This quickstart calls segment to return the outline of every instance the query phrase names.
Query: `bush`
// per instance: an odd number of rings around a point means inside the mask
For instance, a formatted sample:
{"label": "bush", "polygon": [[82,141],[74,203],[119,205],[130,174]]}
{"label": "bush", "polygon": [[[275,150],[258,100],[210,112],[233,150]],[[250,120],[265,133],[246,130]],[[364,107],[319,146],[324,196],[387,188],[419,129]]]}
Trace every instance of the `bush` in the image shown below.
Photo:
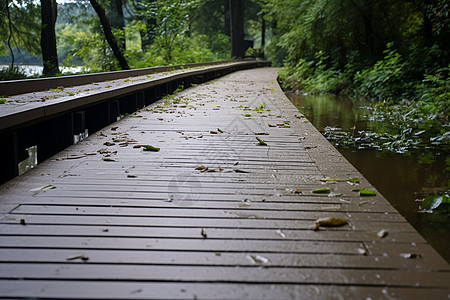
{"label": "bush", "polygon": [[14,67],[8,66],[10,67],[0,69],[0,79],[1,81],[8,80],[14,80],[27,78],[27,76],[24,71],[23,71],[17,66],[12,66]]}
{"label": "bush", "polygon": [[364,70],[356,72],[354,77],[355,91],[357,95],[380,100],[393,99],[400,99],[407,88],[407,83],[405,83],[405,65],[401,55],[394,49],[392,49],[393,44],[389,43],[386,50],[384,51],[385,55],[383,59],[376,62],[374,66]]}
{"label": "bush", "polygon": [[347,89],[349,82],[346,73],[342,73],[336,70],[332,67],[328,68],[326,63],[327,57],[323,56],[323,52],[317,52],[315,61],[308,61],[304,59],[300,59],[298,63],[294,66],[288,66],[280,70],[279,79],[283,88],[298,91],[317,93],[333,93],[338,94]]}

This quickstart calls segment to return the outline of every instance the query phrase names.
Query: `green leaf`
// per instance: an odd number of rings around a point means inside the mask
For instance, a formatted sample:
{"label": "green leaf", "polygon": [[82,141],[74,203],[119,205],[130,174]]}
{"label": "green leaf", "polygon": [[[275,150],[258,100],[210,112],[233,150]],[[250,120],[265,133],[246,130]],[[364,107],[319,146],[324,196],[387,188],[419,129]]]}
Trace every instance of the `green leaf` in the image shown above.
{"label": "green leaf", "polygon": [[115,160],[110,158],[103,158],[103,161],[111,162],[115,162]]}
{"label": "green leaf", "polygon": [[221,133],[224,133],[222,132],[224,131],[219,128],[217,128],[217,131]]}
{"label": "green leaf", "polygon": [[449,197],[444,194],[439,194],[441,195],[432,195],[428,196],[423,200],[421,204],[421,208],[427,211],[431,211],[437,209],[440,205],[445,204],[450,204],[450,197]]}
{"label": "green leaf", "polygon": [[258,137],[255,138],[258,140],[260,146],[267,146],[267,143],[265,141]]}
{"label": "green leaf", "polygon": [[244,114],[244,117],[251,117],[251,114]]}
{"label": "green leaf", "polygon": [[317,189],[312,191],[313,193],[320,194],[328,194],[330,193],[330,189],[326,188],[320,188],[322,189]]}
{"label": "green leaf", "polygon": [[151,151],[156,152],[160,151],[160,148],[157,148],[150,145],[143,145],[142,148],[143,146],[143,151]]}
{"label": "green leaf", "polygon": [[8,101],[4,98],[0,98],[0,104],[3,104],[7,102]]}
{"label": "green leaf", "polygon": [[347,182],[356,183],[360,183],[361,180],[358,178],[352,178],[346,181],[349,181]]}
{"label": "green leaf", "polygon": [[359,195],[362,197],[366,197],[375,196],[376,194],[376,192],[372,190],[364,189],[360,189],[359,191]]}

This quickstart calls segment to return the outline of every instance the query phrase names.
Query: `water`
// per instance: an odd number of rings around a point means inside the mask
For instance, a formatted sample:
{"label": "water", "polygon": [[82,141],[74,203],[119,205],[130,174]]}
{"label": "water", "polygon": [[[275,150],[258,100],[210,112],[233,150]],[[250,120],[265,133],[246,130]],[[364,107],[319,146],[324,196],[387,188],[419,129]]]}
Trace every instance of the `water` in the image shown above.
{"label": "water", "polygon": [[[431,194],[440,193],[449,189],[450,177],[450,161],[447,157],[448,153],[433,152],[425,149],[415,151],[407,155],[383,152],[375,150],[338,149],[340,153],[362,173],[421,234],[449,263],[450,260],[450,214],[420,213],[420,203],[416,199],[422,199]],[[327,126],[337,128],[341,131],[354,134],[361,130],[373,131],[381,125],[376,122],[370,121],[371,110],[368,104],[361,100],[323,95],[317,96],[288,93],[286,95],[291,101],[311,122],[318,130],[323,131]]]}
{"label": "water", "polygon": [[[19,68],[24,72],[26,76],[38,76],[42,75],[43,70],[43,66],[39,65],[18,65]],[[60,71],[63,73],[76,73],[84,71],[82,66],[74,67],[68,67],[60,66]],[[6,68],[10,67],[10,65],[0,65],[0,69]]]}

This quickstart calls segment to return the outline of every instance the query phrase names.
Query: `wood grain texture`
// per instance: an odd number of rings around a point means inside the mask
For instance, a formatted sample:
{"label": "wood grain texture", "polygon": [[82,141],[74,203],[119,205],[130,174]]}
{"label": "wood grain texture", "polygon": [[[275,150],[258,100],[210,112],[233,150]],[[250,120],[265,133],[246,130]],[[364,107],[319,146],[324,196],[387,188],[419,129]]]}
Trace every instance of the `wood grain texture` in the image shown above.
{"label": "wood grain texture", "polygon": [[[359,197],[348,179],[359,178],[358,188],[376,189],[326,141],[283,95],[276,82],[277,69],[268,68],[237,72],[217,80],[188,89],[172,97],[157,102],[69,147],[25,174],[0,186],[0,299],[331,299],[413,299],[429,297],[446,300],[450,294],[450,267],[379,193],[374,197]],[[325,227],[313,232],[315,220],[324,217],[345,218],[349,224],[339,227]],[[157,152],[144,151],[134,145],[151,145],[161,149]],[[327,187],[332,194],[317,194],[312,191]],[[261,138],[268,146],[261,146],[256,137]],[[383,238],[377,234],[382,230],[388,233]],[[335,182],[322,179],[340,179]]]}

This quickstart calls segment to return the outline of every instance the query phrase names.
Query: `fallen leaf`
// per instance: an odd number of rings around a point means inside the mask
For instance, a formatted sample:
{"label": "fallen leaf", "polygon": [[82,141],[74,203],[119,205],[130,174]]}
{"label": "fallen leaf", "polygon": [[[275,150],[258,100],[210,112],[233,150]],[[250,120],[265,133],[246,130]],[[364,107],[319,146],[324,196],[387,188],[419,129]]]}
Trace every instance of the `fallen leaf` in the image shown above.
{"label": "fallen leaf", "polygon": [[347,182],[354,183],[360,183],[361,179],[357,178],[352,178],[346,181],[349,181]]}
{"label": "fallen leaf", "polygon": [[319,226],[329,227],[333,227],[342,226],[348,224],[348,222],[346,219],[334,217],[328,217],[326,218],[320,218],[315,221],[315,225],[314,230],[315,231],[319,230]]}
{"label": "fallen leaf", "polygon": [[358,253],[361,255],[367,256],[368,254],[366,249],[362,248],[358,248]]}
{"label": "fallen leaf", "polygon": [[151,151],[156,152],[160,151],[160,148],[157,148],[150,145],[142,145],[143,149],[144,147],[143,151]]}
{"label": "fallen leaf", "polygon": [[339,197],[343,195],[340,193],[330,192],[328,195],[328,197]]}
{"label": "fallen leaf", "polygon": [[127,177],[130,178],[136,178],[137,176],[132,174],[128,174]]}
{"label": "fallen leaf", "polygon": [[143,146],[141,145],[134,145],[133,148],[141,148]]}
{"label": "fallen leaf", "polygon": [[105,157],[104,159],[103,157],[103,161],[110,162],[115,162],[115,160],[110,158]]}
{"label": "fallen leaf", "polygon": [[203,170],[208,168],[204,166],[203,166],[199,166],[194,169],[199,170]]}
{"label": "fallen leaf", "polygon": [[82,158],[88,156],[86,155],[69,155],[71,156],[67,156],[67,159],[77,159]]}
{"label": "fallen leaf", "polygon": [[224,133],[222,132],[224,131],[219,128],[217,128],[217,131],[221,133]]}
{"label": "fallen leaf", "polygon": [[33,192],[38,191],[43,191],[51,189],[55,189],[56,187],[53,185],[50,184],[40,187],[29,190]]}
{"label": "fallen leaf", "polygon": [[206,239],[207,237],[207,235],[203,228],[202,227],[201,232],[202,237]]}
{"label": "fallen leaf", "polygon": [[269,133],[265,132],[261,132],[257,133],[253,133],[256,135],[269,135]]}
{"label": "fallen leaf", "polygon": [[70,260],[82,259],[80,260],[85,261],[89,260],[89,257],[87,255],[81,254],[82,255],[77,255],[69,257],[66,258],[66,260],[72,261]]}
{"label": "fallen leaf", "polygon": [[296,194],[300,194],[303,192],[299,189],[298,189],[293,192]]}
{"label": "fallen leaf", "polygon": [[287,237],[286,236],[285,233],[282,232],[281,229],[279,229],[275,232],[283,238]]}
{"label": "fallen leaf", "polygon": [[414,259],[423,257],[420,255],[422,254],[411,253],[402,253],[401,252],[400,257],[407,259]]}
{"label": "fallen leaf", "polygon": [[267,146],[267,143],[265,141],[258,137],[255,138],[258,140],[260,146]]}
{"label": "fallen leaf", "polygon": [[22,225],[26,225],[26,223],[25,219],[20,219],[20,224]]}
{"label": "fallen leaf", "polygon": [[115,145],[115,143],[107,141],[108,142],[106,142],[102,145],[111,146]]}
{"label": "fallen leaf", "polygon": [[268,124],[269,127],[277,127],[277,126],[272,124]]}
{"label": "fallen leaf", "polygon": [[238,169],[234,169],[234,172],[239,173],[250,173],[250,172]]}
{"label": "fallen leaf", "polygon": [[359,189],[359,194],[361,197],[365,197],[376,196],[376,192],[372,190],[364,189]]}
{"label": "fallen leaf", "polygon": [[389,233],[385,230],[383,229],[381,230],[377,233],[377,235],[378,237],[383,238],[387,236],[388,234]]}
{"label": "fallen leaf", "polygon": [[268,264],[270,260],[265,257],[258,255],[247,255],[247,258],[254,264]]}
{"label": "fallen leaf", "polygon": [[330,189],[326,188],[320,188],[322,189],[317,189],[312,191],[312,193],[321,194],[328,194],[330,193]]}
{"label": "fallen leaf", "polygon": [[210,134],[218,134],[218,132],[216,131],[210,131]]}
{"label": "fallen leaf", "polygon": [[112,131],[116,131],[118,128],[118,126],[113,127],[111,129]]}

